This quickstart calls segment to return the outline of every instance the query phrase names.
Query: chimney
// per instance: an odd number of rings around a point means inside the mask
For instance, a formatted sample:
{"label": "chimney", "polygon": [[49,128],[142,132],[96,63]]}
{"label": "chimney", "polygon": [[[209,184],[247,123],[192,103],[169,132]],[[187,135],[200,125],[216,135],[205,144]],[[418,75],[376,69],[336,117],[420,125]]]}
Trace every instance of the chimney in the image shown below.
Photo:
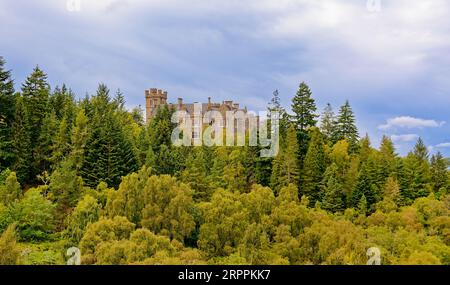
{"label": "chimney", "polygon": [[183,102],[183,99],[182,98],[178,98],[178,105],[181,106],[182,106]]}
{"label": "chimney", "polygon": [[233,103],[233,106],[235,109],[239,109],[239,103],[235,103],[234,105]]}
{"label": "chimney", "polygon": [[211,97],[208,97],[208,104],[211,104]]}

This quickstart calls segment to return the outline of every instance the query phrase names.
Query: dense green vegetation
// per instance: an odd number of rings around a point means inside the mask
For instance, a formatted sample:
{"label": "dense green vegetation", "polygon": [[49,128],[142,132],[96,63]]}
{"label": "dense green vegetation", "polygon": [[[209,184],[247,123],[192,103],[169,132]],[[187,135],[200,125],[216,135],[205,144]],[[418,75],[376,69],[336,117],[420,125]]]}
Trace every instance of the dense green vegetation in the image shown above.
{"label": "dense green vegetation", "polygon": [[374,246],[381,249],[382,264],[450,264],[450,181],[448,160],[438,153],[430,156],[423,141],[419,140],[413,150],[405,158],[397,155],[392,141],[386,136],[378,149],[372,147],[368,136],[359,138],[354,115],[349,102],[345,102],[336,116],[329,104],[320,117],[316,115],[317,108],[309,87],[303,82],[292,100],[292,113],[282,109],[277,91],[269,105],[269,111],[281,112],[280,151],[275,158],[260,158],[259,147],[174,147],[170,139],[174,126],[170,121],[172,110],[163,107],[148,125],[144,124],[141,109],[125,110],[124,95],[119,91],[112,96],[106,85],[100,84],[96,93],[80,100],[65,86],[50,89],[46,74],[37,66],[17,93],[4,61],[0,57],[0,264],[66,264],[66,249],[73,246],[80,248],[83,264],[366,264],[366,250]]}

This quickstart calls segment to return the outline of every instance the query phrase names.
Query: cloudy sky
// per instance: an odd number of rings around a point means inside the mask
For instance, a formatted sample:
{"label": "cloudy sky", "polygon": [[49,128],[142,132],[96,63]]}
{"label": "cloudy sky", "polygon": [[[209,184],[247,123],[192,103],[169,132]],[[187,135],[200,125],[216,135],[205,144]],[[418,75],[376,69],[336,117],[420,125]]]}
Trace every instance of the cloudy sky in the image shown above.
{"label": "cloudy sky", "polygon": [[18,0],[1,0],[0,5],[0,53],[7,61],[7,67],[13,71],[17,89],[36,64],[46,71],[52,87],[65,83],[80,96],[94,93],[99,82],[104,82],[113,90],[119,88],[125,93],[128,106],[144,105],[144,89],[154,87],[166,89],[172,102],[182,96],[187,101],[205,101],[210,95],[217,101],[228,99],[237,101],[255,111],[264,110],[274,90],[279,89],[284,105],[288,107],[300,81],[309,83],[320,110],[329,102],[337,109],[348,98],[356,113],[361,134],[369,133],[376,147],[383,134],[390,135],[395,142],[399,153],[404,154],[420,136],[433,152],[440,151],[450,156],[450,0],[229,0],[77,0],[42,0],[38,1]]}

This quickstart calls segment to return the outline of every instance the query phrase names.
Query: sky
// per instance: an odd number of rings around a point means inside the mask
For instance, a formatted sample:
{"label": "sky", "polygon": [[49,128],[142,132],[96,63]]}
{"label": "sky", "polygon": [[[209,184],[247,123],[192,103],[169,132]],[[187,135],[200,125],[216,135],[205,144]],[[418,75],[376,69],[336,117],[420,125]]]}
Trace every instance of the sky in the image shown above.
{"label": "sky", "polygon": [[186,102],[207,102],[207,96],[218,102],[229,99],[238,102],[256,112],[265,110],[274,90],[279,90],[283,105],[288,109],[301,81],[305,81],[310,86],[320,113],[328,102],[337,110],[348,99],[355,112],[360,135],[370,134],[373,146],[377,147],[382,136],[387,135],[392,138],[399,154],[406,154],[413,146],[418,137],[422,137],[432,153],[439,151],[450,157],[450,0],[176,0],[1,0],[0,5],[0,54],[7,62],[7,68],[12,70],[17,90],[37,64],[47,73],[51,86],[66,84],[80,97],[94,93],[100,82],[107,84],[113,92],[120,88],[124,94],[129,108],[145,104],[144,90],[152,87],[167,90],[171,102],[182,96]]}

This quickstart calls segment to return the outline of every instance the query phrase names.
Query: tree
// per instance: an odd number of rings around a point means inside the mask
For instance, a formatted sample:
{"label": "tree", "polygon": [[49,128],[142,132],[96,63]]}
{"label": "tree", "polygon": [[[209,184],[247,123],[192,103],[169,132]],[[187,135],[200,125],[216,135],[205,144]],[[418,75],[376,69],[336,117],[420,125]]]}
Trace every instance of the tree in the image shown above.
{"label": "tree", "polygon": [[71,147],[70,159],[71,159],[74,166],[77,171],[81,171],[80,170],[83,164],[84,160],[85,149],[89,138],[89,134],[88,119],[85,114],[83,109],[81,109],[76,116],[75,125],[72,132],[71,141],[72,142]]}
{"label": "tree", "polygon": [[334,138],[335,138],[335,142],[341,140],[345,139],[349,144],[349,148],[350,152],[356,152],[358,145],[358,138],[359,140],[358,130],[355,123],[355,117],[348,100],[347,100],[343,106],[341,106],[339,113],[337,117],[335,133]]}
{"label": "tree", "polygon": [[316,118],[318,117],[315,113],[317,109],[315,103],[315,101],[312,97],[312,93],[309,87],[306,83],[302,82],[300,85],[296,95],[292,101],[292,110],[294,114],[292,119],[296,127],[301,133],[305,133],[309,128],[315,126],[317,122]]}
{"label": "tree", "polygon": [[14,161],[11,169],[17,173],[18,179],[21,183],[25,183],[29,182],[30,177],[31,173],[29,165],[32,163],[32,148],[30,139],[28,114],[23,101],[23,97],[17,97],[15,117],[14,122],[12,127],[13,139],[13,145]]}
{"label": "tree", "polygon": [[432,191],[430,166],[428,159],[428,151],[422,139],[419,138],[412,153],[411,151],[402,161],[402,167],[400,177],[401,192],[404,205],[405,204],[410,204],[417,198],[426,196]]}
{"label": "tree", "polygon": [[291,125],[287,132],[286,144],[285,148],[281,150],[277,156],[274,161],[274,165],[271,178],[271,185],[275,190],[279,190],[281,187],[286,186],[292,183],[296,185],[299,183],[299,174],[298,151],[298,145],[296,131],[294,125]]}
{"label": "tree", "polygon": [[37,144],[34,148],[33,161],[32,163],[33,173],[40,174],[46,171],[49,172],[52,167],[52,159],[54,147],[54,143],[58,130],[58,123],[56,120],[56,116],[54,110],[45,116],[42,122],[43,126],[41,128],[38,139]]}
{"label": "tree", "polygon": [[332,140],[336,125],[336,121],[334,112],[332,107],[330,103],[327,103],[327,105],[324,110],[321,116],[321,120],[320,129],[324,137],[327,142],[331,142]]}
{"label": "tree", "polygon": [[65,116],[59,124],[59,127],[55,135],[55,138],[53,142],[53,151],[52,155],[51,160],[53,164],[57,165],[63,161],[67,156],[70,153],[71,143],[70,139],[71,135],[71,129],[69,125],[68,118]]}
{"label": "tree", "polygon": [[14,159],[13,144],[12,135],[13,131],[12,126],[14,121],[15,113],[15,103],[16,99],[14,93],[14,83],[11,77],[11,71],[4,69],[5,61],[1,56],[0,59],[0,131],[0,172],[7,168],[12,166]]}
{"label": "tree", "polygon": [[308,150],[304,161],[301,178],[301,188],[302,194],[308,196],[310,200],[311,205],[314,205],[316,201],[320,200],[320,189],[326,167],[326,158],[324,148],[324,143],[322,135],[319,130],[319,129],[315,128],[312,130],[312,134]]}
{"label": "tree", "polygon": [[15,172],[10,172],[9,176],[6,178],[5,185],[0,185],[0,202],[1,202],[6,205],[9,205],[19,200],[22,196],[22,192],[20,184],[17,179],[16,174]]}
{"label": "tree", "polygon": [[323,196],[321,205],[323,209],[332,212],[338,212],[344,210],[345,205],[343,199],[344,197],[342,184],[338,180],[338,169],[336,164],[332,164],[332,165],[328,167],[324,176],[323,187]]}
{"label": "tree", "polygon": [[300,166],[302,166],[304,155],[306,154],[308,146],[308,139],[309,139],[307,131],[310,128],[315,126],[317,122],[316,106],[315,101],[312,97],[312,93],[310,89],[306,83],[302,82],[300,85],[296,95],[292,101],[292,110],[294,114],[292,120],[298,132],[298,138],[299,150],[298,154],[299,158]]}
{"label": "tree", "polygon": [[65,161],[53,172],[50,178],[49,193],[50,199],[57,203],[57,219],[61,221],[68,213],[71,209],[76,206],[78,200],[81,196],[83,189],[83,182],[82,178],[78,176],[76,171],[71,166],[69,161]]}
{"label": "tree", "polygon": [[431,182],[433,186],[433,191],[436,193],[442,190],[447,193],[449,193],[445,191],[450,188],[449,177],[449,173],[448,169],[449,167],[449,163],[443,156],[440,152],[439,152],[432,156],[431,161]]}
{"label": "tree", "polygon": [[96,187],[100,181],[106,182],[110,186],[117,188],[120,183],[121,177],[138,169],[138,164],[133,147],[128,137],[125,136],[123,128],[120,124],[118,116],[114,111],[114,104],[110,103],[109,92],[108,88],[104,85],[100,85],[97,91],[97,95],[93,99],[92,132],[87,142],[84,154],[84,161],[80,172],[86,184],[91,187]]}
{"label": "tree", "polygon": [[47,81],[47,76],[37,65],[27,78],[25,82],[22,86],[22,95],[24,99],[24,103],[28,116],[28,125],[30,126],[29,131],[31,145],[34,146],[32,153],[33,157],[33,166],[31,170],[31,174],[32,178],[41,173],[39,166],[40,161],[35,159],[40,154],[39,143],[38,144],[41,134],[41,129],[46,126],[44,124],[44,119],[48,113],[49,107],[49,101],[50,87]]}
{"label": "tree", "polygon": [[40,241],[48,239],[49,235],[54,229],[55,224],[54,215],[55,205],[41,195],[41,189],[33,188],[26,192],[23,199],[12,205],[11,213],[13,221],[17,222],[17,228],[19,235],[20,233],[21,240],[28,241]]}
{"label": "tree", "polygon": [[20,251],[16,243],[16,225],[12,223],[0,237],[0,265],[18,265],[20,256]]}
{"label": "tree", "polygon": [[185,170],[181,173],[181,180],[189,185],[194,191],[194,197],[193,195],[195,201],[205,201],[209,199],[211,195],[211,190],[208,182],[207,175],[207,166],[204,154],[202,149],[195,149],[191,154],[186,161],[186,166]]}
{"label": "tree", "polygon": [[67,236],[73,241],[77,243],[80,241],[84,234],[86,228],[89,224],[99,221],[100,215],[101,205],[98,204],[97,199],[89,195],[85,195],[77,204],[77,205],[70,215],[67,220],[68,225],[66,231]]}

